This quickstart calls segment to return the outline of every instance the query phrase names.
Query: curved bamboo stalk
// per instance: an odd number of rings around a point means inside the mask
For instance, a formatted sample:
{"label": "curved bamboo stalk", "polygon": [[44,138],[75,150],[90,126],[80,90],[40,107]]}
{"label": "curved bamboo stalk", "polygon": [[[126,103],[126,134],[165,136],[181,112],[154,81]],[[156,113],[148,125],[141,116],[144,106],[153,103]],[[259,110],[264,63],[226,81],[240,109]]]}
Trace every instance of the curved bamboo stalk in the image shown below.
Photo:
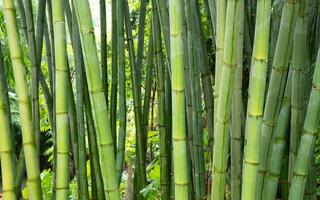
{"label": "curved bamboo stalk", "polygon": [[272,146],[270,152],[269,170],[266,176],[264,181],[264,185],[262,197],[263,200],[272,200],[276,199],[277,190],[281,171],[282,167],[282,160],[285,155],[285,147],[287,144],[286,138],[287,138],[290,116],[291,102],[291,98],[292,72],[289,72],[288,78],[285,91],[279,115],[277,122],[277,125],[274,131],[274,138]]}
{"label": "curved bamboo stalk", "polygon": [[96,47],[92,20],[89,3],[87,0],[74,0],[75,11],[79,25],[80,35],[84,59],[85,67],[91,102],[97,135],[97,141],[99,148],[99,153],[102,177],[103,179],[104,190],[106,198],[117,200],[120,199],[118,184],[116,176],[116,169],[114,153],[114,145],[112,136],[108,111],[103,90],[103,85],[100,73],[97,49]]}
{"label": "curved bamboo stalk", "polygon": [[270,156],[270,150],[272,143],[275,128],[281,105],[282,100],[283,98],[288,69],[289,60],[292,52],[293,35],[296,22],[296,16],[298,9],[298,5],[297,1],[286,1],[283,7],[279,33],[272,65],[272,69],[264,108],[260,147],[260,153],[259,168],[257,188],[257,194],[261,195],[256,199],[260,199],[262,194],[263,184],[265,176],[268,171],[268,164]]}

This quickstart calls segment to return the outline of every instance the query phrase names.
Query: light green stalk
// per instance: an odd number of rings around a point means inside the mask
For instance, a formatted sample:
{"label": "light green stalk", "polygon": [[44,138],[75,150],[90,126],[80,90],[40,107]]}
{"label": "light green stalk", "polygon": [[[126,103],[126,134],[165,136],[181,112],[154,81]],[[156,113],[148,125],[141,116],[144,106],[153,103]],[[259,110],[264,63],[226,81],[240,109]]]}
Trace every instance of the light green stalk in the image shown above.
{"label": "light green stalk", "polygon": [[172,79],[172,131],[173,153],[174,182],[175,184],[174,191],[175,199],[188,199],[188,181],[187,146],[187,142],[185,118],[185,97],[184,92],[185,88],[184,73],[184,60],[185,58],[184,53],[185,51],[183,35],[184,31],[184,4],[183,0],[169,0],[169,12],[170,34],[170,43]]}
{"label": "light green stalk", "polygon": [[[225,32],[226,28],[226,14],[227,0],[217,0],[215,4],[212,0],[209,1],[210,8],[210,12],[216,14],[215,19],[213,16],[212,20],[216,19],[216,21],[212,23],[215,24],[216,30],[216,47],[215,51],[216,55],[215,64],[215,72],[214,93],[214,126],[216,126],[216,117],[218,110],[218,105],[220,90],[220,86],[222,69],[224,64],[224,50],[225,44],[223,43],[227,40],[225,40],[225,34],[228,32]],[[216,11],[212,10],[216,5]],[[216,130],[215,127],[214,130]]]}
{"label": "light green stalk", "polygon": [[255,33],[255,37],[252,56],[248,94],[247,114],[245,136],[244,159],[242,179],[243,182],[242,187],[242,195],[241,199],[246,200],[251,200],[255,199],[255,194],[256,190],[259,159],[259,153],[261,129],[263,112],[264,100],[266,86],[267,66],[270,24],[271,0],[262,0],[257,2],[257,12]]}
{"label": "light green stalk", "polygon": [[61,0],[53,1],[52,7],[53,11],[53,18],[55,41],[55,51],[56,67],[55,71],[56,75],[55,83],[56,97],[55,95],[56,109],[56,127],[57,157],[56,180],[56,199],[68,199],[69,195],[69,153],[70,149],[69,140],[68,99],[67,91],[68,84],[68,76],[69,76],[66,45],[66,40],[65,19],[64,12],[65,2]]}
{"label": "light green stalk", "polygon": [[103,90],[103,85],[99,67],[98,55],[94,35],[92,18],[89,3],[87,0],[73,0],[79,25],[80,35],[84,59],[86,73],[90,96],[91,105],[93,110],[93,113],[97,135],[97,141],[99,148],[99,155],[102,175],[105,194],[107,199],[117,200],[120,199],[118,183],[116,176],[116,169],[114,153],[114,145],[112,136],[108,111]]}
{"label": "light green stalk", "polygon": [[[78,150],[78,166],[75,168],[78,169],[78,179],[79,187],[78,191],[79,195],[79,199],[83,199],[84,200],[89,198],[88,186],[87,173],[87,160],[86,147],[85,128],[84,123],[85,125],[84,112],[84,82],[83,84],[84,78],[84,66],[83,59],[82,50],[79,32],[78,28],[78,24],[75,12],[72,12],[72,36],[74,52],[75,63],[76,73],[76,108],[77,130],[77,138],[78,147],[77,152]],[[74,11],[74,7],[72,5],[73,9]]]}
{"label": "light green stalk", "polygon": [[276,199],[277,190],[281,171],[282,167],[282,160],[285,155],[285,147],[287,144],[286,138],[287,138],[289,123],[290,118],[291,100],[291,89],[292,81],[291,74],[290,72],[287,82],[285,92],[276,126],[274,133],[274,138],[273,143],[271,147],[269,167],[269,171],[264,180],[264,185],[262,197],[263,200],[272,200]]}
{"label": "light green stalk", "polygon": [[241,200],[242,171],[243,147],[243,138],[244,136],[243,131],[244,127],[243,124],[244,112],[242,90],[243,52],[243,42],[244,20],[244,3],[242,0],[240,7],[241,16],[240,17],[239,39],[238,54],[238,59],[237,66],[235,74],[235,80],[233,88],[234,92],[233,91],[231,110],[232,110],[230,131],[231,139],[230,152],[231,150],[231,198],[234,200]]}
{"label": "light green stalk", "polygon": [[306,182],[311,159],[313,154],[316,136],[318,132],[319,123],[320,119],[320,50],[318,53],[315,70],[313,77],[312,90],[311,90],[309,102],[304,123],[302,136],[300,142],[300,144],[294,168],[293,175],[291,182],[291,186],[289,194],[289,200],[301,200],[303,199]]}
{"label": "light green stalk", "polygon": [[241,14],[240,8],[242,0],[229,0],[227,6],[225,39],[224,48],[223,65],[221,73],[221,88],[219,88],[218,100],[218,104],[215,118],[213,155],[212,176],[212,191],[211,200],[223,200],[224,196],[226,181],[228,149],[229,147],[229,129],[231,104],[231,100],[233,95],[233,88],[235,77],[235,72],[238,62],[238,55],[239,35],[240,25],[239,21]]}
{"label": "light green stalk", "polygon": [[41,191],[40,175],[39,164],[39,157],[38,159],[35,143],[35,132],[34,126],[32,122],[32,113],[31,108],[30,97],[27,84],[25,68],[22,57],[22,50],[19,41],[19,37],[16,18],[16,13],[13,0],[3,0],[4,11],[6,22],[6,26],[8,34],[8,40],[14,75],[19,104],[19,108],[21,119],[21,126],[23,143],[23,147],[25,155],[26,165],[28,178],[29,196],[30,199],[37,200],[42,198]]}
{"label": "light green stalk", "polygon": [[6,80],[6,76],[4,67],[2,50],[1,43],[0,45],[0,119],[1,123],[0,130],[0,138],[1,136],[0,145],[1,171],[2,176],[3,198],[7,200],[13,200],[17,199],[16,193],[15,182],[16,169],[13,149],[12,138],[12,132],[10,126],[11,121],[10,117],[10,113],[8,92],[8,88]]}
{"label": "light green stalk", "polygon": [[272,65],[272,69],[266,99],[263,116],[263,120],[261,136],[260,149],[260,153],[259,170],[257,188],[257,195],[261,195],[256,199],[260,199],[262,194],[263,184],[265,176],[268,171],[268,162],[270,158],[270,150],[272,145],[273,135],[280,109],[282,100],[284,93],[288,70],[290,56],[292,52],[292,47],[295,24],[296,24],[296,16],[298,9],[298,5],[297,1],[285,1],[283,7],[279,33]]}

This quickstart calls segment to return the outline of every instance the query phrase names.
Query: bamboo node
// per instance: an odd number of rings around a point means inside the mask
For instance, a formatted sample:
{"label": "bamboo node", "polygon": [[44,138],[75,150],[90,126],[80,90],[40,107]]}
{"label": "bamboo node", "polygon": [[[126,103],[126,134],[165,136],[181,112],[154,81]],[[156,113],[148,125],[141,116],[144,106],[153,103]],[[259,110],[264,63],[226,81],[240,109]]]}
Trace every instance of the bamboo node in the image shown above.
{"label": "bamboo node", "polygon": [[318,85],[318,84],[313,82],[312,84],[312,88],[316,90],[320,90],[320,85]]}
{"label": "bamboo node", "polygon": [[184,183],[180,183],[176,182],[173,184],[180,186],[187,186],[188,184],[188,182]]}
{"label": "bamboo node", "polygon": [[115,192],[119,190],[118,188],[113,188],[115,189],[104,189],[104,191],[108,193]]}
{"label": "bamboo node", "polygon": [[9,192],[15,191],[17,189],[14,187],[12,188],[3,188],[2,192],[4,193]]}
{"label": "bamboo node", "polygon": [[57,151],[57,154],[68,155],[69,155],[69,152]]}
{"label": "bamboo node", "polygon": [[223,66],[229,68],[236,68],[238,64],[236,63],[228,63],[224,61],[223,62]]}
{"label": "bamboo node", "polygon": [[276,123],[272,122],[269,122],[264,120],[263,123],[265,125],[272,128],[276,126]]}
{"label": "bamboo node", "polygon": [[186,137],[181,137],[183,138],[172,138],[173,141],[186,141]]}
{"label": "bamboo node", "polygon": [[272,71],[273,70],[280,72],[284,72],[288,71],[288,68],[286,67],[277,67],[273,65],[272,67]]}
{"label": "bamboo node", "polygon": [[319,132],[315,131],[309,131],[305,129],[303,129],[303,134],[310,135],[314,136],[315,135]]}

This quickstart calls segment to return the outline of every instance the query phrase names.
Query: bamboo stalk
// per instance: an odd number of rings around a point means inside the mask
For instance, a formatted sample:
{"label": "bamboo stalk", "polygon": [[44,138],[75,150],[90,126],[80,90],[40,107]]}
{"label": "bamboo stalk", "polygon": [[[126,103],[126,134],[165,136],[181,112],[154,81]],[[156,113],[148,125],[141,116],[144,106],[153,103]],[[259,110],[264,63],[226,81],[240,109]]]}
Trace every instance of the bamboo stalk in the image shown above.
{"label": "bamboo stalk", "polygon": [[290,120],[291,98],[292,73],[288,72],[290,73],[288,77],[285,92],[277,122],[277,125],[274,132],[274,138],[273,143],[271,148],[269,166],[269,171],[265,178],[263,191],[262,198],[264,200],[272,200],[276,199],[277,190],[281,171],[282,167],[282,160],[285,155],[285,147],[287,144],[286,138],[288,133],[289,121]]}
{"label": "bamboo stalk", "polygon": [[184,24],[184,4],[182,0],[169,0],[169,12],[170,34],[170,49],[171,55],[170,57],[171,61],[172,79],[172,132],[173,154],[174,183],[174,191],[175,199],[188,199],[188,178],[187,171],[188,173],[187,160],[187,148],[185,120],[185,105],[184,92],[185,88],[184,75],[184,61],[185,57],[184,55],[185,51],[183,35],[184,29],[183,22]]}
{"label": "bamboo stalk", "polygon": [[80,35],[87,79],[89,89],[90,99],[94,117],[95,127],[97,134],[97,141],[99,148],[99,157],[104,188],[106,198],[117,200],[120,199],[118,184],[116,176],[116,169],[114,153],[114,145],[111,129],[105,97],[103,90],[103,85],[100,73],[97,49],[96,47],[93,26],[89,4],[87,0],[74,0],[75,11],[79,25]]}
{"label": "bamboo stalk", "polygon": [[117,151],[116,162],[118,177],[118,181],[120,185],[123,170],[123,166],[125,150],[126,127],[126,76],[125,69],[126,71],[125,56],[125,51],[124,28],[124,0],[117,0],[117,12],[118,18],[117,16],[118,22],[117,26],[118,52],[118,64],[119,94],[119,124],[118,135],[119,133],[118,142],[118,146]]}
{"label": "bamboo stalk", "polygon": [[[217,200],[224,199],[224,191],[226,182],[227,162],[229,143],[228,129],[230,120],[231,101],[233,93],[233,88],[235,76],[235,72],[238,60],[237,53],[239,43],[238,39],[240,26],[239,20],[241,14],[240,10],[241,0],[229,0],[227,6],[225,39],[224,48],[223,64],[221,72],[221,82],[216,82],[216,85],[222,83],[219,87],[218,102],[215,119],[213,155],[212,176],[212,191],[211,200]],[[217,47],[219,48],[220,45],[218,40]]]}
{"label": "bamboo stalk", "polygon": [[25,154],[27,171],[28,177],[29,194],[29,198],[37,200],[42,198],[41,195],[41,185],[40,181],[39,160],[36,150],[35,145],[35,136],[34,125],[30,119],[32,119],[31,114],[32,114],[29,93],[25,76],[25,71],[23,62],[22,58],[22,54],[16,20],[16,14],[14,4],[12,0],[4,0],[3,3],[6,22],[6,26],[8,33],[8,37],[10,53],[14,74],[15,81],[16,85],[16,91],[18,95],[20,115],[21,115],[21,123],[23,142],[23,146]]}
{"label": "bamboo stalk", "polygon": [[296,16],[298,8],[298,5],[296,1],[286,1],[283,7],[282,15],[278,37],[272,67],[266,100],[264,108],[262,130],[261,134],[260,153],[259,170],[257,188],[257,193],[261,196],[256,198],[260,199],[262,194],[263,184],[265,176],[268,171],[268,162],[270,158],[270,152],[271,146],[273,139],[274,131],[279,113],[282,99],[284,94],[285,85],[287,77],[290,56],[292,52],[293,35],[296,22]]}
{"label": "bamboo stalk", "polygon": [[4,67],[2,48],[2,46],[0,43],[0,120],[2,125],[0,127],[0,138],[1,136],[0,145],[1,171],[2,177],[2,184],[3,198],[10,200],[14,200],[17,199],[16,192],[15,177],[16,171],[14,155],[13,148],[11,122],[11,118],[9,101],[8,92],[8,88],[6,80],[6,75]]}
{"label": "bamboo stalk", "polygon": [[167,131],[166,110],[165,85],[165,76],[163,59],[162,50],[162,44],[160,32],[160,24],[158,12],[158,7],[155,1],[156,0],[152,0],[152,14],[153,34],[152,32],[153,38],[155,57],[156,75],[157,90],[158,122],[158,126],[160,142],[160,183],[161,199],[165,200],[170,198],[170,161],[171,163],[170,154],[170,138]]}
{"label": "bamboo stalk", "polygon": [[301,200],[303,199],[306,182],[307,177],[311,158],[312,158],[316,135],[318,131],[320,108],[320,95],[319,91],[320,85],[320,51],[318,51],[318,55],[314,74],[313,79],[312,90],[311,90],[309,102],[304,123],[302,136],[300,142],[299,148],[294,168],[289,195],[289,200],[295,200],[293,199]]}
{"label": "bamboo stalk", "polygon": [[242,186],[242,199],[255,199],[255,196],[257,188],[257,180],[259,160],[259,146],[263,113],[264,100],[266,85],[268,50],[268,46],[270,26],[271,0],[264,0],[257,2],[257,14],[256,21],[255,38],[252,56],[252,62],[250,71],[250,75],[248,97],[246,126],[245,135],[246,133],[244,152],[244,160],[242,176],[243,185]]}

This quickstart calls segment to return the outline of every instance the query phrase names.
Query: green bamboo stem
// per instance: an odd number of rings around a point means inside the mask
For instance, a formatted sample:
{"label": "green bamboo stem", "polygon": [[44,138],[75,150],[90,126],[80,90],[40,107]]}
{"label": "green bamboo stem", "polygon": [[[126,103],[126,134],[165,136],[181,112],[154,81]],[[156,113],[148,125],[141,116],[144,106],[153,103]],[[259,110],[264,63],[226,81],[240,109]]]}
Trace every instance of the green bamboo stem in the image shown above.
{"label": "green bamboo stem", "polygon": [[[218,109],[218,102],[220,91],[220,85],[222,69],[223,68],[224,50],[225,45],[224,44],[225,40],[226,18],[226,14],[227,0],[217,0],[215,5],[212,0],[209,1],[210,8],[212,13],[216,13],[216,22],[213,22],[213,24],[216,24],[216,50],[215,71],[214,92],[214,120],[216,116]],[[216,5],[216,11],[214,12],[213,9]],[[214,126],[216,125],[216,121],[215,119],[214,122]]]}
{"label": "green bamboo stem", "polygon": [[72,35],[74,54],[75,58],[76,78],[76,113],[78,137],[77,136],[78,150],[78,165],[76,169],[78,169],[79,183],[79,188],[78,190],[79,194],[79,198],[84,200],[89,198],[88,185],[87,174],[86,141],[85,137],[84,116],[84,107],[83,109],[84,101],[84,94],[83,89],[84,91],[83,74],[84,68],[83,57],[81,49],[82,49],[80,41],[80,38],[76,16],[74,11],[72,14],[72,23],[73,35]]}
{"label": "green bamboo stem", "polygon": [[310,64],[309,57],[308,34],[308,20],[307,16],[308,10],[307,5],[309,1],[307,0],[302,0],[300,3],[295,30],[292,57],[292,87],[291,110],[290,141],[289,162],[289,180],[291,180],[293,173],[293,169],[297,153],[301,135],[300,134],[303,127],[303,120],[305,116],[305,96],[307,96],[307,92],[305,86],[307,85],[306,80],[306,71]]}
{"label": "green bamboo stem", "polygon": [[112,39],[111,43],[112,47],[111,49],[112,57],[112,70],[111,91],[110,110],[111,130],[112,136],[115,149],[116,151],[116,144],[117,138],[116,140],[116,135],[117,129],[116,131],[117,111],[117,105],[118,85],[118,41],[117,33],[118,21],[117,16],[118,18],[117,9],[117,2],[116,0],[112,0],[111,2],[112,10]]}
{"label": "green bamboo stem", "polygon": [[65,19],[64,12],[65,2],[61,1],[54,1],[52,5],[53,16],[53,20],[55,39],[55,53],[56,65],[55,74],[56,72],[55,86],[56,94],[60,94],[55,96],[56,108],[56,140],[57,146],[56,153],[57,158],[56,179],[56,199],[68,199],[69,193],[69,153],[70,149],[69,144],[68,103],[68,95],[66,95],[68,90],[67,88],[69,83],[68,80],[69,77],[66,44]]}
{"label": "green bamboo stem", "polygon": [[242,179],[243,183],[242,188],[242,199],[246,199],[251,200],[255,199],[255,194],[257,187],[257,178],[259,161],[259,146],[263,113],[264,99],[266,86],[267,66],[270,24],[271,0],[264,0],[257,2],[257,14],[256,21],[255,38],[252,56],[252,65],[251,63],[248,97],[247,111],[246,128],[245,132],[246,136],[246,141],[244,149],[244,159]]}
{"label": "green bamboo stem", "polygon": [[26,160],[26,164],[28,176],[29,198],[34,199],[41,199],[41,190],[39,166],[39,159],[37,156],[35,145],[35,136],[34,127],[32,122],[31,111],[30,97],[25,76],[25,71],[23,62],[22,58],[22,54],[21,47],[19,42],[19,38],[16,20],[16,14],[14,5],[13,1],[9,0],[4,0],[4,10],[6,22],[10,52],[14,74],[19,103],[19,107],[21,118],[21,123],[23,142],[23,146],[25,154]]}
{"label": "green bamboo stem", "polygon": [[[151,99],[152,88],[154,81],[153,77],[154,73],[154,50],[153,37],[153,33],[152,31],[149,37],[148,47],[148,51],[146,65],[147,69],[146,70],[145,89],[144,95],[143,108],[142,118],[143,124],[142,122],[143,127],[143,131],[145,135],[148,133],[149,118]],[[152,25],[150,25],[150,29],[152,30]]]}
{"label": "green bamboo stem", "polygon": [[317,188],[316,177],[317,177],[314,165],[314,160],[311,160],[311,166],[309,167],[309,171],[306,183],[306,188],[304,194],[304,199],[307,200],[316,200],[317,198]]}
{"label": "green bamboo stem", "polygon": [[[137,52],[136,60],[138,85],[139,87],[140,88],[141,88],[142,64],[144,48],[144,38],[145,32],[146,14],[147,0],[140,0],[139,13],[138,33],[138,37]],[[139,94],[140,92],[141,94],[141,90],[139,89]]]}
{"label": "green bamboo stem", "polygon": [[96,191],[96,196],[98,200],[104,200],[105,198],[101,168],[99,162],[99,155],[96,132],[94,128],[94,121],[93,119],[91,106],[90,104],[89,93],[85,74],[83,74],[83,81],[84,85],[83,85],[85,113],[86,117],[87,130],[88,138],[88,142],[90,154],[90,169],[94,171],[94,174],[91,173],[91,181],[93,181],[92,186],[93,188],[92,193],[93,195]]}
{"label": "green bamboo stem", "polygon": [[32,74],[31,83],[31,92],[32,118],[35,129],[36,145],[38,156],[40,156],[40,122],[39,103],[38,82],[38,71],[37,60],[37,47],[34,28],[33,12],[31,0],[26,0],[24,1],[25,13],[26,20],[28,39],[29,55],[31,63]]}
{"label": "green bamboo stem", "polygon": [[75,0],[73,1],[77,18],[79,25],[80,35],[84,59],[86,73],[90,96],[91,104],[94,116],[95,126],[97,134],[97,141],[99,148],[99,155],[104,188],[105,195],[107,199],[112,199],[116,200],[120,199],[118,183],[116,176],[116,169],[114,153],[114,144],[111,129],[105,97],[103,90],[103,84],[100,75],[98,56],[93,29],[93,24],[88,0]]}
{"label": "green bamboo stem", "polygon": [[146,162],[146,155],[145,148],[146,150],[144,139],[142,128],[142,122],[141,103],[141,99],[138,82],[136,61],[135,57],[133,40],[131,22],[129,17],[130,15],[129,8],[127,0],[125,0],[125,10],[124,8],[125,16],[125,24],[127,40],[128,45],[129,49],[129,53],[131,73],[131,80],[133,88],[134,113],[135,123],[136,135],[137,151],[137,174],[136,172],[137,178],[138,190],[138,198],[141,199],[144,197],[139,193],[146,185],[146,168],[145,170]]}
{"label": "green bamboo stem", "polygon": [[[226,182],[227,164],[227,160],[229,144],[228,129],[230,121],[231,100],[233,93],[232,89],[234,84],[235,75],[238,59],[237,54],[239,42],[238,40],[239,36],[240,24],[237,20],[238,20],[241,14],[240,10],[241,0],[229,0],[227,6],[225,39],[224,48],[223,64],[221,72],[221,88],[219,88],[218,101],[215,120],[213,155],[212,176],[212,191],[211,200],[217,200],[224,199],[224,191]],[[220,48],[220,44],[218,40],[217,47]],[[217,81],[216,84],[220,85]],[[218,51],[217,54],[221,54]]]}
{"label": "green bamboo stem", "polygon": [[268,163],[270,156],[270,151],[271,147],[275,128],[281,105],[281,103],[284,93],[287,76],[289,59],[292,52],[293,35],[296,22],[296,16],[298,8],[298,5],[296,1],[288,1],[284,2],[277,43],[273,60],[272,67],[266,100],[264,108],[263,118],[260,147],[260,153],[259,168],[257,188],[257,193],[261,196],[256,198],[260,199],[262,194],[263,184],[265,176],[268,171]]}
{"label": "green bamboo stem", "polygon": [[284,96],[283,98],[279,116],[277,121],[277,125],[274,131],[274,138],[270,153],[269,170],[264,180],[264,185],[262,197],[263,200],[272,200],[276,199],[277,190],[279,182],[280,175],[282,167],[282,160],[285,155],[285,146],[287,145],[286,136],[287,138],[290,116],[291,103],[291,99],[292,71],[288,77]]}
{"label": "green bamboo stem", "polygon": [[166,50],[166,58],[169,65],[170,59],[170,33],[169,18],[169,14],[167,6],[167,0],[163,1],[157,0],[156,1],[158,8],[160,22],[162,34],[163,34],[165,50]]}
{"label": "green bamboo stem", "polygon": [[175,199],[188,199],[188,181],[187,152],[187,148],[185,118],[185,105],[184,92],[185,88],[184,77],[184,61],[185,57],[184,55],[185,51],[183,35],[184,29],[184,4],[182,0],[169,0],[169,12],[170,34],[170,50],[171,54],[170,59],[171,59],[172,81],[172,131],[173,153],[174,182],[174,191]]}
{"label": "green bamboo stem", "polygon": [[187,12],[188,18],[187,17],[188,38],[188,45],[189,65],[191,85],[191,98],[192,110],[193,144],[194,169],[195,194],[195,199],[202,199],[205,195],[204,159],[203,148],[202,115],[201,89],[200,84],[200,62],[201,53],[200,55],[201,47],[200,36],[198,31],[195,30],[199,27],[196,27],[197,19],[195,1],[187,2]]}
{"label": "green bamboo stem", "polygon": [[0,127],[0,138],[1,136],[0,145],[1,171],[2,177],[2,184],[3,198],[10,200],[15,200],[16,198],[15,177],[16,171],[14,155],[13,151],[11,123],[10,106],[9,108],[8,88],[5,75],[6,76],[4,67],[2,50],[1,43],[0,46],[0,120],[2,125]]}
{"label": "green bamboo stem", "polygon": [[104,0],[99,0],[100,16],[100,37],[101,45],[100,49],[101,53],[101,63],[100,63],[102,78],[103,85],[106,98],[107,106],[108,104],[108,78],[107,59],[107,27],[106,8],[106,1]]}
{"label": "green bamboo stem", "polygon": [[318,53],[315,70],[313,78],[312,90],[311,90],[309,102],[304,123],[302,136],[300,142],[299,148],[294,168],[289,195],[289,200],[302,200],[304,195],[305,186],[311,159],[312,158],[315,141],[316,135],[318,131],[320,108],[320,94],[319,90],[320,86],[320,50]]}
{"label": "green bamboo stem", "polygon": [[230,137],[231,141],[230,140],[231,162],[231,198],[234,200],[241,200],[242,171],[243,145],[243,125],[244,111],[242,97],[242,90],[243,52],[243,42],[244,20],[244,2],[242,1],[240,6],[240,10],[241,14],[240,19],[239,38],[237,67],[235,73],[235,80],[233,88],[234,92],[232,97],[231,110],[232,114],[231,115]]}
{"label": "green bamboo stem", "polygon": [[118,182],[120,185],[123,170],[123,166],[125,149],[126,127],[126,76],[125,71],[126,67],[125,60],[125,51],[124,28],[124,12],[123,14],[124,6],[124,0],[118,0],[117,3],[117,28],[118,50],[118,68],[119,90],[119,118],[118,141],[118,145],[116,158],[116,162]]}
{"label": "green bamboo stem", "polygon": [[153,38],[155,57],[155,62],[157,78],[156,80],[157,86],[157,98],[158,104],[157,102],[158,110],[158,126],[160,142],[160,183],[161,199],[170,199],[170,163],[171,162],[170,155],[170,146],[169,140],[166,121],[166,110],[165,87],[165,76],[163,59],[162,50],[162,44],[160,32],[160,24],[158,12],[158,8],[155,0],[152,0],[152,8]]}

